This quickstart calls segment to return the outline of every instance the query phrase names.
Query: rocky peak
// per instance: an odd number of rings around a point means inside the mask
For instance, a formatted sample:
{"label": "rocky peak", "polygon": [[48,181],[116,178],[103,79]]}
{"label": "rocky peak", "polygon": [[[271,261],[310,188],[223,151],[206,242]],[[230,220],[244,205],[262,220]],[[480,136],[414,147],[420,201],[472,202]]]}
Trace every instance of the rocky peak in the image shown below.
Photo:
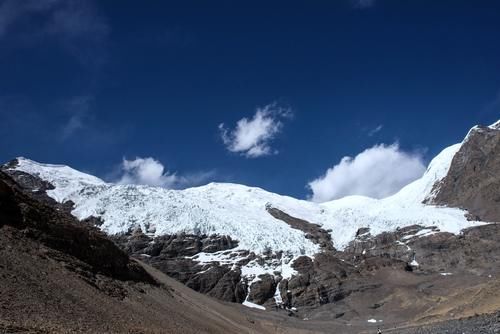
{"label": "rocky peak", "polygon": [[494,222],[500,222],[500,121],[488,126],[477,126],[471,129],[460,148],[453,158],[447,174],[442,180],[434,185],[432,192],[433,196],[425,200],[423,203],[461,208],[469,211],[470,219]]}
{"label": "rocky peak", "polygon": [[498,120],[498,121],[489,126],[489,127],[493,129],[497,129],[500,130],[500,120]]}

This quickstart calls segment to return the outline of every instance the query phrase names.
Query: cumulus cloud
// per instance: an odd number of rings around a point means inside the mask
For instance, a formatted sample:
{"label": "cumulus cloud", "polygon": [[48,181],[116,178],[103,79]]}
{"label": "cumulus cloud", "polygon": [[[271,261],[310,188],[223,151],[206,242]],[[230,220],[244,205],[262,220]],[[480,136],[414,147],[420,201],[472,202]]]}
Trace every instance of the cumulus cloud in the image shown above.
{"label": "cumulus cloud", "polygon": [[132,160],[123,159],[121,167],[121,174],[122,174],[117,183],[122,184],[138,184],[154,186],[159,186],[171,189],[178,189],[201,184],[214,176],[214,171],[204,172],[198,172],[182,176],[175,173],[169,172],[161,162],[153,158],[149,157],[145,158],[138,157]]}
{"label": "cumulus cloud", "polygon": [[328,169],[324,175],[310,182],[308,186],[312,192],[310,199],[316,202],[323,202],[343,197],[349,195],[362,195],[375,198],[383,198],[393,194],[412,181],[422,176],[426,168],[420,154],[409,153],[400,150],[398,144],[386,145],[376,145],[360,153],[354,157],[345,157],[336,165]]}
{"label": "cumulus cloud", "polygon": [[254,158],[278,153],[279,152],[271,147],[271,142],[281,131],[283,127],[283,120],[291,117],[292,113],[290,109],[281,107],[274,103],[258,109],[251,119],[243,118],[238,121],[235,128],[229,130],[222,122],[219,126],[221,137],[227,149],[231,152],[241,154],[249,158]]}

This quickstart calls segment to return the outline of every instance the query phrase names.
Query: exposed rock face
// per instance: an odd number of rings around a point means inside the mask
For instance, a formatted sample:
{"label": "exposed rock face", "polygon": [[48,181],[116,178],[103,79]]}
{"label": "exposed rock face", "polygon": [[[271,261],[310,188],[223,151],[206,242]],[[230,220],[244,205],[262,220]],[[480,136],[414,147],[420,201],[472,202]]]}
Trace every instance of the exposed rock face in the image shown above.
{"label": "exposed rock face", "polygon": [[[338,305],[335,310],[336,316],[341,317],[346,312],[355,312],[343,302],[352,299],[351,295],[365,293],[377,294],[392,284],[385,279],[374,279],[378,272],[390,271],[395,275],[408,275],[415,277],[430,275],[448,275],[452,272],[467,272],[471,275],[486,275],[497,270],[495,264],[500,262],[500,224],[490,224],[467,229],[460,235],[439,232],[436,228],[424,228],[420,226],[412,226],[372,236],[367,229],[360,229],[358,236],[344,251],[327,251],[317,254],[313,260],[304,256],[295,260],[293,267],[298,273],[289,279],[279,281],[279,288],[284,307],[308,308],[317,308],[327,304]],[[424,291],[433,285],[427,283],[418,288]],[[373,310],[381,307],[384,302],[372,304]]]}
{"label": "exposed rock face", "polygon": [[213,236],[187,234],[169,235],[153,238],[148,236],[138,229],[128,234],[118,235],[112,237],[127,253],[140,259],[183,283],[194,290],[217,298],[225,301],[242,303],[245,299],[247,287],[241,279],[241,272],[237,270],[232,270],[232,266],[217,263],[201,264],[197,261],[189,258],[201,252],[208,253],[213,253],[221,251],[227,251],[237,247],[238,242],[227,236],[211,235]]}
{"label": "exposed rock face", "polygon": [[464,230],[461,235],[455,235],[447,233],[439,233],[415,240],[409,244],[415,251],[417,262],[420,258],[420,269],[429,271],[440,272],[451,270],[469,271],[475,273],[488,272],[495,263],[500,263],[500,224],[491,224]]}
{"label": "exposed rock face", "polygon": [[438,232],[436,228],[426,228],[416,225],[398,229],[393,232],[385,232],[375,236],[371,235],[368,228],[360,228],[356,237],[346,248],[339,256],[344,260],[358,264],[368,258],[377,257],[388,259],[395,259],[409,264],[415,258],[415,250],[408,245],[424,235]]}
{"label": "exposed rock face", "polygon": [[280,282],[280,290],[287,293],[281,294],[285,305],[296,307],[311,306],[317,306],[338,301],[344,298],[352,292],[352,287],[342,286],[342,282],[349,276],[354,280],[356,275],[356,270],[353,266],[343,262],[331,253],[327,252],[318,254],[314,261],[307,257],[300,257],[294,263],[294,268],[299,273],[290,279]]}
{"label": "exposed rock face", "polygon": [[[25,172],[13,169],[18,163],[17,159],[14,159],[0,167],[0,171],[1,171],[11,177],[15,182],[17,187],[30,194],[29,197],[33,198],[49,206],[53,207],[71,214],[74,204],[71,200],[64,203],[59,203],[47,195],[46,191],[51,190],[55,188],[52,184],[38,177]],[[98,219],[94,217],[89,222]]]}
{"label": "exposed rock face", "polygon": [[[0,227],[5,224],[11,224],[19,227],[23,226],[21,209],[17,204],[15,200],[15,196],[10,186],[6,183],[2,181],[0,184]],[[0,177],[6,177],[1,174],[0,173]]]}
{"label": "exposed rock face", "polygon": [[274,296],[276,289],[276,282],[274,277],[268,274],[259,276],[259,281],[253,283],[250,287],[250,291],[248,295],[248,300],[257,304],[263,304]]}
{"label": "exposed rock face", "polygon": [[175,235],[165,235],[154,238],[148,236],[138,229],[125,235],[115,235],[113,238],[128,252],[134,254],[145,254],[151,256],[160,256],[164,258],[185,257],[192,256],[201,252],[210,253],[231,249],[237,247],[238,242],[227,236],[210,235],[212,236],[202,235],[186,234],[182,233]]}
{"label": "exposed rock face", "polygon": [[[363,269],[371,270],[376,268],[372,267],[369,263],[373,258],[390,260],[393,265],[398,261],[408,270],[421,272],[436,273],[458,270],[467,271],[474,273],[487,271],[496,262],[500,262],[500,224],[488,224],[466,229],[459,235],[439,232],[436,228],[431,229],[418,226],[412,226],[400,229],[391,233],[383,233],[374,237],[368,233],[358,236],[339,256]],[[381,264],[379,259],[377,266]]]}
{"label": "exposed rock face", "polygon": [[[222,277],[216,281],[215,285],[207,294],[218,299],[231,302],[242,303],[245,299],[247,292],[247,285],[241,281],[241,272],[238,270],[232,270],[226,267],[217,267],[215,268],[211,267],[208,272],[213,271],[219,271],[224,273]],[[200,273],[187,283],[186,285],[196,290],[196,281],[198,278],[203,279],[207,278],[207,273]]]}
{"label": "exposed rock face", "polygon": [[283,221],[292,227],[292,228],[300,230],[306,234],[306,238],[319,245],[321,249],[326,251],[330,251],[335,249],[332,242],[330,233],[319,225],[311,223],[305,220],[293,217],[282,211],[269,205],[265,209],[275,218]]}
{"label": "exposed rock face", "polygon": [[498,123],[489,127],[479,126],[472,129],[460,149],[454,157],[447,175],[443,180],[435,185],[433,191],[434,196],[426,200],[427,204],[443,205],[462,208],[468,210],[473,220],[500,222],[500,126]]}

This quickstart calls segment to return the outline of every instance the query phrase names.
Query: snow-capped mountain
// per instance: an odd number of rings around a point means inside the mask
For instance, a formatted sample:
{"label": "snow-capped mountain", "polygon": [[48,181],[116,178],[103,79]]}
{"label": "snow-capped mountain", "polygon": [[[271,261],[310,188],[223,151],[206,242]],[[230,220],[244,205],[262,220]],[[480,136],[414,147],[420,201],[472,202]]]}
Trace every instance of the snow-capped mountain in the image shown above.
{"label": "snow-capped mountain", "polygon": [[[259,188],[227,183],[213,183],[183,190],[171,190],[159,187],[113,184],[63,165],[44,164],[21,157],[1,168],[23,185],[24,189],[37,194],[41,192],[57,202],[71,205],[60,206],[81,220],[93,217],[99,218],[98,226],[132,256],[138,257],[196,290],[224,300],[259,308],[273,304],[291,306],[321,305],[334,302],[356,291],[371,287],[370,281],[365,281],[363,270],[388,267],[410,270],[417,267],[430,273],[453,267],[465,268],[471,261],[470,257],[485,256],[479,263],[480,268],[488,267],[495,250],[479,251],[469,249],[494,247],[495,243],[488,240],[489,230],[488,220],[480,217],[492,217],[490,221],[500,221],[497,205],[500,161],[500,121],[488,127],[473,127],[462,142],[446,148],[432,160],[423,176],[386,199],[375,199],[362,196],[350,196],[320,204],[272,193]],[[454,246],[441,248],[443,240]],[[464,246],[463,239],[477,238]],[[475,226],[474,232],[461,232]],[[462,233],[460,238],[453,236]]]}
{"label": "snow-capped mountain", "polygon": [[295,255],[314,255],[319,247],[304,237],[304,233],[275,218],[265,209],[270,206],[279,209],[291,216],[302,219],[331,231],[333,245],[341,250],[353,239],[359,228],[368,227],[373,235],[411,225],[435,226],[441,231],[456,233],[465,228],[479,223],[465,219],[465,212],[457,208],[440,207],[422,204],[425,199],[432,198],[434,184],[446,176],[454,155],[462,145],[456,144],[445,149],[433,159],[424,175],[392,196],[379,200],[361,196],[349,196],[341,199],[319,204],[271,193],[259,188],[227,183],[211,183],[203,186],[181,190],[171,190],[158,187],[135,185],[120,185],[107,183],[95,177],[62,165],[43,164],[24,158],[17,158],[18,165],[13,168],[39,177],[56,187],[46,193],[60,203],[71,200],[74,204],[73,214],[80,220],[91,216],[100,217],[104,223],[101,228],[109,234],[123,233],[138,226],[144,231],[157,236],[182,232],[197,234],[213,234],[228,235],[240,241],[240,247],[261,253],[268,249],[286,252]]}

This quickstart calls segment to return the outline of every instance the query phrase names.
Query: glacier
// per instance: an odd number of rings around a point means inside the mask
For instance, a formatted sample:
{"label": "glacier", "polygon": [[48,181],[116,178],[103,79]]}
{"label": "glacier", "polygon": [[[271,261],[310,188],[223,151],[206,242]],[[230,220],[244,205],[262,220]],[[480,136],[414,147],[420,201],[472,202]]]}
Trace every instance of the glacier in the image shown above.
{"label": "glacier", "polygon": [[359,228],[368,227],[372,235],[411,225],[434,226],[444,232],[459,233],[462,229],[483,223],[466,220],[465,211],[456,208],[440,207],[422,204],[423,200],[432,196],[433,185],[445,176],[454,156],[462,144],[456,144],[445,149],[432,160],[423,176],[401,189],[398,193],[383,199],[376,199],[360,196],[350,196],[319,204],[269,192],[259,188],[229,183],[214,183],[182,190],[172,190],[159,187],[139,185],[123,185],[108,183],[96,177],[76,170],[64,165],[44,164],[20,157],[14,169],[35,175],[52,184],[55,188],[47,191],[48,196],[61,203],[71,200],[74,204],[72,214],[81,220],[91,216],[100,217],[103,222],[101,229],[109,234],[123,233],[139,226],[146,233],[152,236],[180,233],[211,234],[229,235],[240,242],[238,248],[250,250],[259,255],[267,251],[282,251],[292,257],[303,255],[312,256],[319,251],[319,247],[306,238],[304,233],[273,217],[266,210],[266,206],[272,206],[292,216],[321,226],[330,232],[333,244],[339,250],[343,250],[354,237]]}

